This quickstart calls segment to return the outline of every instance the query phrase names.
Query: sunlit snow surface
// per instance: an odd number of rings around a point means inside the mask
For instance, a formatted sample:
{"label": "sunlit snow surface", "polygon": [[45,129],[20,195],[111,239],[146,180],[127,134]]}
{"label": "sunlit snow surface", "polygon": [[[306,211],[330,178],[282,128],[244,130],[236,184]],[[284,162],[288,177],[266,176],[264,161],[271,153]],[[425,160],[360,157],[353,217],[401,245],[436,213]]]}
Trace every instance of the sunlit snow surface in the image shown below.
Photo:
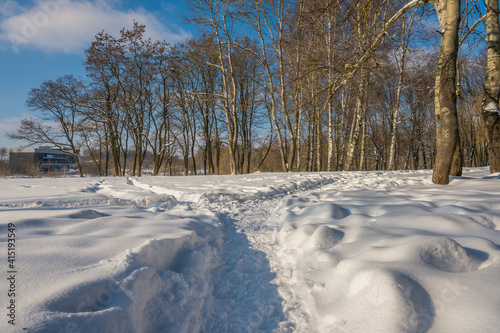
{"label": "sunlit snow surface", "polygon": [[[454,178],[449,186],[432,185],[429,171],[310,173],[256,173],[251,175],[174,177],[0,179],[1,264],[0,301],[0,332],[133,332],[493,332],[499,332],[500,321],[500,176],[483,169],[466,169],[464,177]],[[7,226],[10,222],[16,226],[16,326],[8,324]]]}

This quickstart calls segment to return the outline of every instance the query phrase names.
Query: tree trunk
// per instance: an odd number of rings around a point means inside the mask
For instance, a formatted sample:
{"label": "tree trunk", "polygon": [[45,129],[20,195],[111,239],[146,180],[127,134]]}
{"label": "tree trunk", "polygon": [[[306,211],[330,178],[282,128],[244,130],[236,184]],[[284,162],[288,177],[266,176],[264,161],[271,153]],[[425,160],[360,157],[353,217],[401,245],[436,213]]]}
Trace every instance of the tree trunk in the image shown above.
{"label": "tree trunk", "polygon": [[358,143],[361,132],[362,127],[362,123],[364,118],[363,114],[364,110],[364,98],[365,92],[367,85],[367,76],[366,69],[361,69],[360,78],[360,86],[356,94],[355,113],[352,125],[351,130],[347,152],[344,165],[344,171],[350,171],[353,164],[354,156],[355,149]]}
{"label": "tree trunk", "polygon": [[328,113],[328,148],[327,167],[327,171],[332,171],[333,167],[334,147],[333,126],[333,108],[332,101],[329,102]]}
{"label": "tree trunk", "polygon": [[320,108],[317,108],[315,117],[316,127],[316,148],[315,150],[317,155],[316,156],[316,171],[321,171],[321,139],[322,127],[320,121]]}
{"label": "tree trunk", "polygon": [[307,170],[308,172],[312,171],[313,163],[313,137],[312,132],[313,134],[313,128],[312,121],[309,120],[307,123],[308,123],[307,142]]}
{"label": "tree trunk", "polygon": [[406,38],[406,16],[403,15],[401,29],[402,27],[402,39],[401,58],[401,62],[399,67],[398,86],[397,84],[396,98],[393,111],[392,131],[390,147],[389,158],[387,169],[390,170],[395,170],[395,153],[397,133],[397,129],[399,122],[399,113],[404,74],[406,53],[407,47]]}
{"label": "tree trunk", "polygon": [[[334,146],[333,127],[333,102],[331,97],[328,102],[328,148],[327,167],[327,171],[332,171],[333,165]],[[332,37],[331,33],[332,27],[331,16],[329,16],[327,24],[327,46],[328,66],[330,67],[328,71],[328,85],[333,81],[333,68],[334,68],[332,47],[333,49],[332,41]],[[331,88],[329,92],[331,96],[332,94]]]}
{"label": "tree trunk", "polygon": [[345,151],[347,135],[348,130],[347,130],[346,109],[347,99],[345,86],[341,91],[341,114],[339,123],[341,127],[341,132],[338,136],[337,151],[338,149],[337,165],[336,170],[343,170],[345,161]]}
{"label": "tree trunk", "polygon": [[109,134],[108,130],[106,130],[105,137],[106,152],[105,153],[105,165],[104,176],[106,177],[108,176],[109,164],[110,157],[109,154]]}
{"label": "tree trunk", "polygon": [[302,157],[301,152],[301,134],[302,136],[301,129],[301,125],[303,108],[302,101],[302,91],[301,93],[300,91],[298,100],[299,106],[299,108],[297,116],[297,152],[296,167],[295,171],[301,172],[301,161]]}
{"label": "tree trunk", "polygon": [[187,176],[189,175],[189,159],[187,147],[185,153],[184,151],[183,159],[184,171],[184,175]]}
{"label": "tree trunk", "polygon": [[457,143],[456,147],[450,172],[450,176],[462,176],[462,172],[463,158],[460,140]]}
{"label": "tree trunk", "polygon": [[193,175],[197,175],[197,168],[195,154],[195,144],[193,141],[191,148],[192,166],[193,171]]}
{"label": "tree trunk", "polygon": [[78,155],[75,155],[75,163],[76,163],[79,174],[80,177],[84,177],[83,172],[81,165],[80,160]]}
{"label": "tree trunk", "polygon": [[432,181],[437,184],[448,184],[454,155],[459,138],[459,133],[456,100],[456,64],[458,49],[458,35],[460,19],[460,0],[448,0],[436,2],[436,9],[442,30],[440,52],[438,60],[438,66],[435,85],[435,108],[436,130],[436,153]]}
{"label": "tree trunk", "polygon": [[365,169],[365,149],[366,139],[367,121],[367,117],[366,112],[363,112],[362,126],[361,133],[361,140],[360,153],[360,157],[358,171],[364,171]]}
{"label": "tree trunk", "polygon": [[487,61],[487,68],[484,86],[484,94],[482,103],[483,111],[483,118],[486,129],[488,141],[488,153],[491,173],[500,172],[500,114],[499,109],[500,87],[500,35],[499,12],[499,5],[498,0],[489,0],[487,3],[486,19],[487,41],[488,50]]}

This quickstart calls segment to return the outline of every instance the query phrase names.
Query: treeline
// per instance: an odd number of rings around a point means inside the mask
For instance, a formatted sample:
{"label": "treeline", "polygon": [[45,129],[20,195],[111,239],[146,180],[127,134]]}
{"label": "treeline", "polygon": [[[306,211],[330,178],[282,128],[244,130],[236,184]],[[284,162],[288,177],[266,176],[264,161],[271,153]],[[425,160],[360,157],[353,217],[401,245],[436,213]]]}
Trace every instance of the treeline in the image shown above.
{"label": "treeline", "polygon": [[[175,45],[145,38],[145,26],[135,23],[131,30],[124,29],[118,37],[100,32],[86,52],[86,79],[80,79],[70,75],[46,82],[29,93],[27,104],[39,116],[23,120],[21,127],[9,137],[30,142],[71,148],[79,166],[82,154],[93,161],[100,175],[123,175],[129,170],[132,175],[140,176],[144,163],[151,164],[155,175],[159,173],[174,174],[173,166],[180,157],[183,174],[246,173],[257,171],[381,170],[433,168],[436,157],[436,72],[441,69],[438,58],[441,33],[435,30],[439,20],[428,13],[434,8],[422,1],[423,7],[401,1],[363,0],[354,1],[272,0],[233,1],[189,0],[186,20],[198,26],[196,37]],[[463,51],[454,63],[458,70],[454,83],[460,135],[459,146],[461,166],[483,166],[488,163],[486,130],[481,117],[483,86],[486,69],[486,51],[483,26],[473,23],[482,17],[476,2],[466,2],[460,8],[465,18],[459,28],[459,40]]]}

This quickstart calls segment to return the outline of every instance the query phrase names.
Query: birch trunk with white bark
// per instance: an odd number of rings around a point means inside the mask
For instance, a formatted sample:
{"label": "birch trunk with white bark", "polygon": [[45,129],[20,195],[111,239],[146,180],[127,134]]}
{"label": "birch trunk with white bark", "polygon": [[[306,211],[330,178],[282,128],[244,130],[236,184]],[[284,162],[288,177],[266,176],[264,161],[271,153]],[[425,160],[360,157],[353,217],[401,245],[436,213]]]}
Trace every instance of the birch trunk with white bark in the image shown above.
{"label": "birch trunk with white bark", "polygon": [[500,35],[499,12],[499,5],[498,0],[487,0],[486,22],[487,42],[488,51],[487,58],[487,68],[484,86],[484,94],[482,103],[483,111],[483,118],[486,127],[488,140],[488,153],[491,173],[500,172],[500,113],[499,109],[500,89]]}
{"label": "birch trunk with white bark", "polygon": [[456,63],[459,45],[458,40],[459,25],[461,17],[460,12],[460,0],[444,0],[435,2],[435,5],[441,27],[441,43],[435,85],[435,108],[436,130],[436,153],[432,181],[437,184],[448,184],[454,155],[459,138],[458,120],[456,103],[457,99],[456,92]]}

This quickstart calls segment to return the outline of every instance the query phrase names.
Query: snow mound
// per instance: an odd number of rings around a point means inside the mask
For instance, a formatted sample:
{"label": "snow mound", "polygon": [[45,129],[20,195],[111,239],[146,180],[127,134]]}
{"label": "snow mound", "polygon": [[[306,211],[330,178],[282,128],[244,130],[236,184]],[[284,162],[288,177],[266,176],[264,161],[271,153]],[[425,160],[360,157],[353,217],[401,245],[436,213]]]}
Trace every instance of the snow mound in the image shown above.
{"label": "snow mound", "polygon": [[478,268],[480,264],[471,258],[463,247],[458,243],[452,239],[445,237],[440,237],[438,238],[432,238],[419,241],[419,251],[422,259],[434,268],[447,272],[453,273],[468,272],[472,271]]}
{"label": "snow mound", "polygon": [[68,218],[73,219],[86,219],[84,220],[94,219],[102,217],[109,216],[109,215],[90,209],[84,209],[71,214],[67,215]]}
{"label": "snow mound", "polygon": [[298,227],[291,223],[286,223],[279,232],[279,237],[287,248],[292,249],[297,249],[302,247],[302,250],[306,251],[315,250],[323,250],[328,249],[336,245],[343,238],[344,234],[342,231],[333,228],[325,225],[306,224]]}
{"label": "snow mound", "polygon": [[340,220],[345,218],[351,214],[349,210],[333,203],[319,203],[312,201],[292,199],[287,200],[283,206],[281,207],[282,211],[279,218],[283,221],[288,222],[300,221],[300,223],[324,223],[333,222],[336,220]]}
{"label": "snow mound", "polygon": [[[275,213],[281,224],[275,235],[278,251],[279,272],[277,282],[285,302],[288,315],[297,326],[297,331],[324,332],[384,332],[472,331],[480,327],[484,331],[491,331],[492,323],[500,324],[493,313],[498,307],[498,293],[491,299],[492,288],[497,288],[491,278],[500,272],[500,239],[496,227],[498,194],[456,185],[460,190],[453,188],[439,188],[429,185],[404,191],[399,189],[401,185],[420,182],[401,179],[384,185],[383,178],[376,175],[376,179],[369,179],[364,183],[373,189],[357,188],[363,181],[354,177],[355,184],[346,183],[343,189],[337,182],[303,196],[290,196]],[[480,299],[481,309],[472,306]],[[478,286],[479,279],[485,285]]]}
{"label": "snow mound", "polygon": [[310,241],[312,247],[316,249],[323,250],[328,249],[334,246],[342,239],[344,234],[343,232],[324,225],[317,228],[312,235]]}
{"label": "snow mound", "polygon": [[220,231],[217,227],[199,222],[193,222],[174,237],[148,240],[143,244],[120,255],[114,259],[100,261],[99,266],[107,267],[107,271],[112,272],[111,276],[69,286],[47,304],[47,313],[49,319],[39,323],[40,331],[47,332],[52,331],[64,324],[76,328],[83,327],[89,332],[113,331],[130,332],[150,332],[154,331],[187,332],[198,332],[206,324],[203,315],[204,302],[209,302],[215,284],[211,271],[220,264],[218,250],[222,241]]}
{"label": "snow mound", "polygon": [[160,196],[155,195],[151,196],[145,196],[128,202],[132,205],[139,207],[145,207],[154,206],[165,209],[171,209],[177,205],[177,201],[175,197],[170,195],[166,195]]}
{"label": "snow mound", "polygon": [[336,307],[336,315],[329,317],[322,326],[321,331],[331,330],[336,331],[395,332],[424,332],[432,326],[433,316],[433,306],[429,295],[419,283],[403,273],[377,269],[369,269],[360,271],[353,276],[348,283],[343,306]]}

